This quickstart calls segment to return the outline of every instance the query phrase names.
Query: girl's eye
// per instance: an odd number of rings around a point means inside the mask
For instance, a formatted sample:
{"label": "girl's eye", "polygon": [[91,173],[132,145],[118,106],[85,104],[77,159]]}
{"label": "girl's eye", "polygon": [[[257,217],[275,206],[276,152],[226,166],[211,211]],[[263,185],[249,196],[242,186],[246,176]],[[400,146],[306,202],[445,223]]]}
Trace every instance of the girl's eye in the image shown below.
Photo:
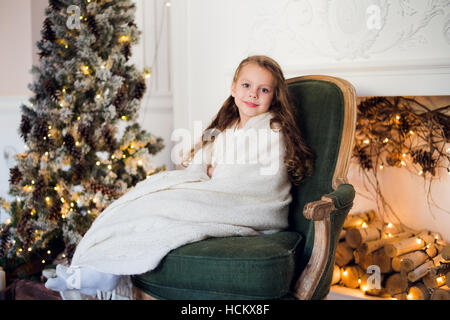
{"label": "girl's eye", "polygon": [[269,90],[265,88],[263,88],[262,91],[264,93],[269,93]]}
{"label": "girl's eye", "polygon": [[250,85],[248,83],[244,83],[241,85],[245,88],[248,88]]}

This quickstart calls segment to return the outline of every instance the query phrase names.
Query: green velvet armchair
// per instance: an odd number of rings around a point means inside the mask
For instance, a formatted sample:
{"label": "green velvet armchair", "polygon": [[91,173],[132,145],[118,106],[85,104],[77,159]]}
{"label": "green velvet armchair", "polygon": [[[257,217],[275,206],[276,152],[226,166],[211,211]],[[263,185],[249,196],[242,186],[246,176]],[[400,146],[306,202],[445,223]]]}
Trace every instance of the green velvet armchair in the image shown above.
{"label": "green velvet armchair", "polygon": [[186,245],[171,251],[161,262],[158,267],[150,272],[132,277],[134,299],[175,299],[179,300],[246,299],[323,299],[327,296],[331,284],[336,246],[345,219],[353,203],[355,192],[353,186],[346,181],[354,140],[356,117],[356,100],[354,87],[345,80],[329,76],[313,75],[286,80],[295,105],[300,111],[301,117],[297,121],[309,145],[316,154],[314,174],[304,180],[300,186],[293,186],[292,191],[293,200],[289,209],[289,229],[281,232],[259,236],[241,237],[212,238]]}

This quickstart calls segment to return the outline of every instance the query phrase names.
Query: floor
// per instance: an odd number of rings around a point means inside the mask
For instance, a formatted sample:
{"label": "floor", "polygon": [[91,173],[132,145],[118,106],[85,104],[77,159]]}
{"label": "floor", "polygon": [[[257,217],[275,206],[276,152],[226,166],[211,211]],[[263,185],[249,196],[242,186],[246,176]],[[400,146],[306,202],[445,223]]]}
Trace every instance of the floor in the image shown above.
{"label": "floor", "polygon": [[357,289],[353,289],[335,285],[331,287],[330,292],[327,297],[327,300],[387,300],[382,298],[372,296],[364,295],[361,291]]}

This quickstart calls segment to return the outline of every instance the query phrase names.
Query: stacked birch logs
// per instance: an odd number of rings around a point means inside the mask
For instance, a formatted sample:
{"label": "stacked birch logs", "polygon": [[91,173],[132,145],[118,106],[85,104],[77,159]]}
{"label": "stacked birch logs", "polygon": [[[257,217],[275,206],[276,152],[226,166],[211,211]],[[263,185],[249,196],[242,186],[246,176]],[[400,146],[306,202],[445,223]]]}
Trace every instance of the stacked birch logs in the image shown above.
{"label": "stacked birch logs", "polygon": [[337,284],[354,289],[359,288],[364,294],[386,298],[402,300],[450,300],[450,245],[442,239],[440,234],[424,230],[405,230],[401,227],[388,222],[382,222],[374,211],[370,211],[349,214],[344,223],[336,251],[332,284]]}

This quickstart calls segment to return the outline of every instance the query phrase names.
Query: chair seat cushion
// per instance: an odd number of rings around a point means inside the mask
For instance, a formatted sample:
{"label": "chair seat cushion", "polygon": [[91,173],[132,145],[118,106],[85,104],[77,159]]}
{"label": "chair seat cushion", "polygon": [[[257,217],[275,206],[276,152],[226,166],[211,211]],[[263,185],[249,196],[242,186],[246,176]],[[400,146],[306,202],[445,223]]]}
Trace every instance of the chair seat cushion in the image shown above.
{"label": "chair seat cushion", "polygon": [[277,299],[287,294],[295,271],[295,255],[300,249],[302,237],[299,233],[290,231],[284,231],[275,233],[257,236],[239,237],[212,238],[186,245],[171,251],[153,271],[138,275],[131,276],[133,284],[146,293],[158,299],[176,299],[180,300],[205,299]]}

